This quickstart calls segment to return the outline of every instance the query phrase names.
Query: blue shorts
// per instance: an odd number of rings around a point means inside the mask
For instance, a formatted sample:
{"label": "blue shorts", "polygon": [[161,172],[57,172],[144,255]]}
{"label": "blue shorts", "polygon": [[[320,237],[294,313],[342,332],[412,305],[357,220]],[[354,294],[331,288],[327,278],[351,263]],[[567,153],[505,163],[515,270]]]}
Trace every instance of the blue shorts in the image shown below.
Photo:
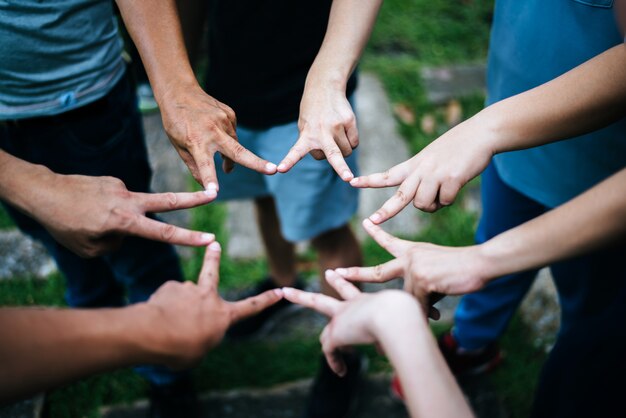
{"label": "blue shorts", "polygon": [[[246,199],[265,197],[274,198],[283,236],[291,242],[312,239],[326,232],[340,227],[348,223],[357,210],[359,191],[340,179],[327,160],[315,160],[309,153],[287,173],[268,176],[238,165],[230,174],[226,174],[221,170],[222,158],[216,153],[216,168],[220,187],[217,200]],[[280,162],[295,143],[300,133],[296,122],[260,130],[253,130],[238,126],[237,131],[239,142],[246,148],[260,157],[276,164]],[[358,176],[357,161],[357,149],[345,160],[353,173]]]}

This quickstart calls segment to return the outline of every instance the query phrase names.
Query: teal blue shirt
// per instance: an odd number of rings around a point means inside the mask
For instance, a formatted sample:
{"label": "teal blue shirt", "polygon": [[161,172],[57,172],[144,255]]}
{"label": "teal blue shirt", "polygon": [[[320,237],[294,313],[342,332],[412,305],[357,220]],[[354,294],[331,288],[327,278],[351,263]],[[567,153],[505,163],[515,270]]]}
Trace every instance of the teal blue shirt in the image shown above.
{"label": "teal blue shirt", "polygon": [[[497,0],[491,36],[488,70],[488,105],[535,87],[557,77],[623,41],[616,24],[612,8],[613,0]],[[626,166],[626,118],[607,128],[573,139],[531,149],[500,154],[494,158],[496,169],[505,183],[522,193],[549,207],[555,207],[574,197],[620,169]]]}
{"label": "teal blue shirt", "polygon": [[125,66],[121,56],[122,43],[119,37],[111,0],[0,0],[0,120],[15,119],[57,114],[87,104],[105,95],[124,74]]}

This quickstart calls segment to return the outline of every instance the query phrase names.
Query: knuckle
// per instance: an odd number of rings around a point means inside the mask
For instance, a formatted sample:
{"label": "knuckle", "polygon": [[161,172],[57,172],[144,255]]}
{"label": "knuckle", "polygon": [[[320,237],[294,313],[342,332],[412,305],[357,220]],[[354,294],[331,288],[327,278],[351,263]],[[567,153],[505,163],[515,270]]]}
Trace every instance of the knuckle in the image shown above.
{"label": "knuckle", "polygon": [[373,279],[377,281],[381,281],[383,277],[383,270],[382,265],[375,265],[373,269]]}
{"label": "knuckle", "polygon": [[237,142],[232,145],[231,153],[232,151],[232,159],[236,161],[240,160],[244,154],[245,154],[246,150],[240,143]]}
{"label": "knuckle", "polygon": [[129,230],[134,226],[136,222],[136,215],[120,208],[114,208],[111,212],[112,217],[115,225],[116,225],[116,229],[124,231]]}
{"label": "knuckle", "polygon": [[400,201],[400,202],[405,203],[408,201],[408,196],[403,190],[399,189],[395,192],[395,198]]}
{"label": "knuckle", "polygon": [[178,198],[176,194],[172,192],[168,192],[165,196],[165,200],[166,200],[168,205],[170,208],[174,208],[176,207],[178,202]]}
{"label": "knuckle", "polygon": [[160,232],[161,238],[165,241],[170,241],[174,236],[176,231],[176,227],[172,225],[168,224],[164,224]]}

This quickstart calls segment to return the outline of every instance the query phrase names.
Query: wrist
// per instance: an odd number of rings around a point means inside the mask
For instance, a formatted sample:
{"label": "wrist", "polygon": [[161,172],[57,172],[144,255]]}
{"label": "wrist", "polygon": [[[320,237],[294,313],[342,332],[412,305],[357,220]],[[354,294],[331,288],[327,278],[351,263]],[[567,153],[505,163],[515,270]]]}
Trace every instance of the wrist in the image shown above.
{"label": "wrist", "polygon": [[14,180],[9,187],[8,193],[3,193],[6,200],[20,211],[32,217],[37,218],[38,211],[47,206],[46,204],[42,204],[42,199],[48,192],[55,193],[56,189],[55,182],[58,178],[63,176],[53,172],[45,166],[23,162],[24,164],[23,170],[19,169],[19,175],[15,176]]}
{"label": "wrist", "polygon": [[506,267],[509,261],[515,258],[513,247],[505,243],[497,236],[482,244],[475,246],[476,250],[476,257],[480,266],[480,273],[484,280],[485,284],[492,279],[499,277],[506,274],[510,273],[510,268]]}
{"label": "wrist", "polygon": [[403,333],[403,330],[417,328],[428,328],[428,323],[424,313],[415,298],[408,293],[400,290],[387,290],[379,292],[375,297],[378,299],[378,306],[377,313],[370,322],[369,330],[380,343],[384,345]]}
{"label": "wrist", "polygon": [[313,65],[308,73],[305,84],[305,91],[312,89],[314,91],[320,89],[327,89],[339,91],[345,93],[347,87],[347,83],[350,74],[337,68],[323,68],[320,66]]}
{"label": "wrist", "polygon": [[160,318],[161,316],[157,308],[146,303],[138,303],[125,308],[129,322],[133,323],[133,328],[132,332],[128,332],[128,343],[132,348],[133,352],[137,353],[138,362],[143,362],[157,364],[164,364],[168,358],[168,354],[159,332],[161,329]]}
{"label": "wrist", "polygon": [[165,109],[172,105],[175,105],[186,97],[195,90],[202,90],[202,89],[197,80],[193,74],[190,76],[181,76],[174,80],[159,86],[155,86],[154,91],[155,99],[161,109]]}

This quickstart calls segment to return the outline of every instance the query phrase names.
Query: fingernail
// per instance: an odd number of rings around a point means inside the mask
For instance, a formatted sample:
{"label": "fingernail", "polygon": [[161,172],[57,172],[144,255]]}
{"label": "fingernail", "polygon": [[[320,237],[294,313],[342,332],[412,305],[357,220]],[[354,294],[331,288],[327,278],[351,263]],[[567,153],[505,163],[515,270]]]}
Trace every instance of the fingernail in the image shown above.
{"label": "fingernail", "polygon": [[208,242],[209,241],[213,241],[215,238],[214,234],[210,233],[203,233],[201,236],[202,241]]}
{"label": "fingernail", "polygon": [[214,190],[212,191],[217,191],[217,184],[213,182],[211,182],[207,184],[206,189],[207,191]]}
{"label": "fingernail", "polygon": [[275,172],[277,170],[277,166],[275,164],[271,163],[268,163],[265,165],[266,171]]}
{"label": "fingernail", "polygon": [[281,297],[283,296],[283,292],[282,289],[278,288],[277,288],[273,290],[275,294]]}
{"label": "fingernail", "polygon": [[215,189],[208,189],[204,191],[205,195],[211,198],[213,198],[217,196],[217,193]]}
{"label": "fingernail", "polygon": [[347,170],[342,173],[342,178],[346,181],[348,181],[352,179],[353,178],[353,174],[349,171]]}
{"label": "fingernail", "polygon": [[375,213],[368,218],[370,219],[366,219],[366,221],[370,221],[371,223],[375,223],[380,221],[381,220],[381,216],[379,213]]}
{"label": "fingernail", "polygon": [[277,170],[280,171],[284,170],[286,169],[286,165],[281,163],[281,164],[278,165]]}
{"label": "fingernail", "polygon": [[293,293],[293,288],[285,287],[284,287],[281,289],[283,294],[284,295],[286,296]]}
{"label": "fingernail", "polygon": [[346,276],[348,272],[348,270],[344,268],[339,268],[334,271],[341,276]]}
{"label": "fingernail", "polygon": [[221,245],[216,241],[215,241],[210,244],[209,244],[208,248],[212,251],[221,251]]}
{"label": "fingernail", "polygon": [[353,186],[356,186],[357,185],[359,181],[358,177],[356,178],[352,178],[354,179],[350,180],[350,184]]}
{"label": "fingernail", "polygon": [[333,270],[329,269],[328,269],[326,270],[325,271],[325,277],[328,278],[332,276]]}

